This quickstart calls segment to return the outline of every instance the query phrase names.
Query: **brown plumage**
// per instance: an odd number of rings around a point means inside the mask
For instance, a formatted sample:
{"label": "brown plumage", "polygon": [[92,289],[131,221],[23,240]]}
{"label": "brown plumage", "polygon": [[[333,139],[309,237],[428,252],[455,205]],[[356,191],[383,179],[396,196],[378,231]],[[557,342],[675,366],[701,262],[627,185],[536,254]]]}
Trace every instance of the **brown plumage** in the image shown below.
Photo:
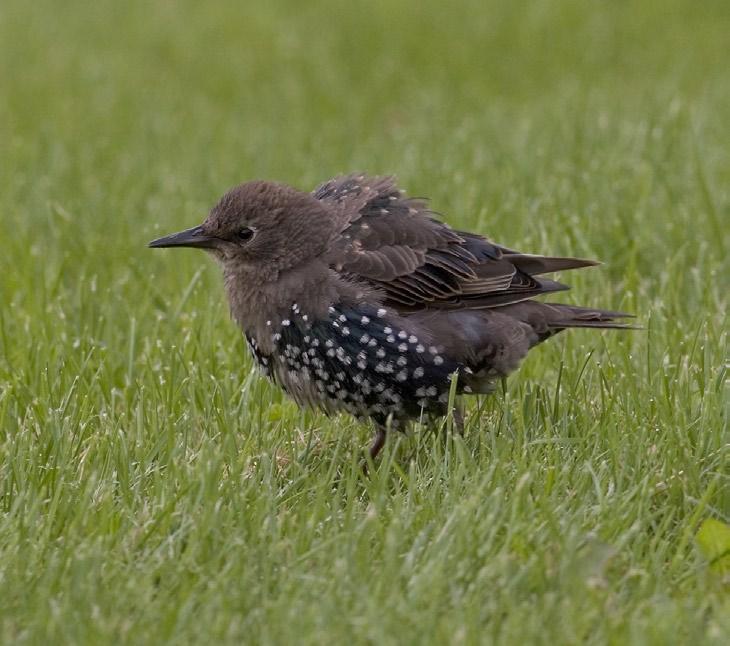
{"label": "brown plumage", "polygon": [[596,261],[525,254],[500,246],[479,235],[451,229],[435,217],[423,200],[406,197],[390,177],[352,175],[329,180],[310,194],[278,183],[258,181],[243,184],[226,193],[200,226],[150,242],[151,247],[191,246],[207,249],[220,262],[233,317],[242,328],[259,368],[298,402],[331,413],[343,410],[361,418],[371,418],[379,429],[370,452],[374,458],[384,443],[386,429],[400,429],[409,419],[446,414],[452,375],[457,374],[457,394],[488,393],[496,380],[512,372],[531,347],[568,327],[630,328],[617,320],[629,315],[617,312],[531,300],[568,287],[543,277],[547,273],[596,265]]}

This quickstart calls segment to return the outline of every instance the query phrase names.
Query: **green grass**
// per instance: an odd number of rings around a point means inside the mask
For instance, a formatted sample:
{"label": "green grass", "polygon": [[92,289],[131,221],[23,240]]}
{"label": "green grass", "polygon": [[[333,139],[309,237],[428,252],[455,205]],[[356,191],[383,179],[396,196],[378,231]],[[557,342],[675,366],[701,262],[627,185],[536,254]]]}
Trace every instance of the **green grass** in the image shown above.
{"label": "green grass", "polygon": [[[7,2],[0,7],[0,250],[0,642],[7,643],[460,643],[729,643],[729,582],[699,551],[695,535],[707,517],[730,523],[730,443],[727,388],[730,197],[730,77],[727,72],[730,7],[726,1],[385,2],[355,3]],[[305,188],[342,171],[394,172],[413,195],[427,195],[452,225],[472,228],[519,249],[602,258],[605,266],[569,275],[569,302],[634,311],[647,330],[629,333],[574,331],[541,346],[495,397],[471,401],[465,438],[416,431],[389,444],[372,478],[362,478],[357,463],[371,430],[348,419],[304,413],[257,377],[225,304],[218,269],[200,253],[147,251],[148,239],[199,222],[223,190],[247,178],[277,178]]]}

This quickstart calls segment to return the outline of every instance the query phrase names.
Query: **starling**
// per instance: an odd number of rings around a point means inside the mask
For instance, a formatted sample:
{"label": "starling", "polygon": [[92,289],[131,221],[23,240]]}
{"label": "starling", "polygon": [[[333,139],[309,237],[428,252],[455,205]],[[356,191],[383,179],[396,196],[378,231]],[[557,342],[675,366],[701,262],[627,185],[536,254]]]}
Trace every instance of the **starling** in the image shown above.
{"label": "starling", "polygon": [[391,178],[350,175],[331,179],[309,193],[269,181],[251,181],[232,189],[221,198],[201,225],[150,242],[149,247],[195,247],[207,250],[221,264],[232,317],[242,328],[252,355],[263,374],[284,389],[300,405],[318,408],[329,414],[341,411],[375,422],[376,434],[369,453],[373,459],[384,444],[387,430],[401,430],[409,420],[446,415],[453,376],[457,375],[456,394],[489,393],[496,381],[514,371],[529,349],[566,328],[626,328],[625,313],[532,300],[568,287],[542,276],[547,273],[596,265],[596,261],[567,257],[550,257],[521,253],[497,244],[480,235],[453,229],[437,219],[424,199],[408,197]]}

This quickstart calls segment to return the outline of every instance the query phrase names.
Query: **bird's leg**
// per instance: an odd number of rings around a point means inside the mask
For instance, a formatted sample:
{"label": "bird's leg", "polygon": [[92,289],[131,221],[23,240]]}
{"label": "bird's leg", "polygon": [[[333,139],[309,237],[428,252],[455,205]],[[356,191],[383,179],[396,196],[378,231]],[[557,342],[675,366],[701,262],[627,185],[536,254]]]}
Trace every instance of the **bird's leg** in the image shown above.
{"label": "bird's leg", "polygon": [[455,404],[454,408],[452,410],[453,421],[455,430],[458,435],[463,436],[465,428],[463,405],[461,402]]}
{"label": "bird's leg", "polygon": [[[377,456],[385,444],[386,438],[386,427],[380,424],[376,424],[376,433],[368,452],[369,453],[370,461],[374,462]],[[369,461],[365,458],[361,463],[361,468],[363,475],[368,476],[368,469]]]}
{"label": "bird's leg", "polygon": [[383,426],[378,425],[376,429],[376,433],[372,443],[369,449],[370,458],[374,461],[377,456],[385,444],[386,438],[386,430]]}

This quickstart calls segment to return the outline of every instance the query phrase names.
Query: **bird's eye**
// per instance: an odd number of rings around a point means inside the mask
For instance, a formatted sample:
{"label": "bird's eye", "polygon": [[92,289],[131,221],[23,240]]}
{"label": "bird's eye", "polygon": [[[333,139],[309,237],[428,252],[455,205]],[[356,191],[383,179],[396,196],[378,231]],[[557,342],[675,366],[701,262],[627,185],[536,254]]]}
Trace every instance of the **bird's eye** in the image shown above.
{"label": "bird's eye", "polygon": [[236,237],[239,241],[246,242],[252,239],[254,234],[254,230],[250,228],[243,228],[236,233]]}

